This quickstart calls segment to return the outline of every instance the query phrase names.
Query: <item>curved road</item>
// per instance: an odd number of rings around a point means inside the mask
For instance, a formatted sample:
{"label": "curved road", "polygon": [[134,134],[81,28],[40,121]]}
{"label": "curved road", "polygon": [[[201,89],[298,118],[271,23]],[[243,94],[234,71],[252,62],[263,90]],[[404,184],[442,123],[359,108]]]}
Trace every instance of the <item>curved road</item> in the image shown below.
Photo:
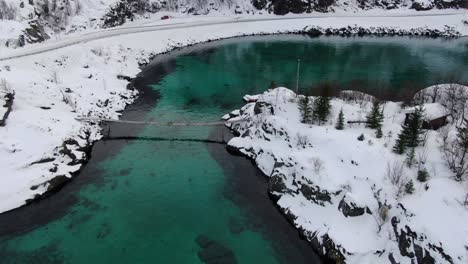
{"label": "curved road", "polygon": [[[213,18],[213,20],[203,21],[192,21],[166,24],[133,26],[112,28],[84,34],[79,36],[71,37],[66,39],[53,42],[47,42],[41,45],[35,45],[31,47],[22,48],[14,50],[8,54],[4,55],[0,55],[0,61],[3,61],[28,56],[42,53],[90,41],[107,38],[120,35],[156,31],[185,28],[239,23],[258,22],[284,20],[312,19],[315,18],[338,18],[343,17],[351,18],[358,17],[373,18],[410,17],[419,16],[417,17],[447,16],[463,15],[463,13],[453,12],[451,13],[415,14],[373,15],[309,15],[269,17],[261,17],[251,18],[239,17],[217,18]],[[160,22],[158,21],[148,22],[150,23]]]}

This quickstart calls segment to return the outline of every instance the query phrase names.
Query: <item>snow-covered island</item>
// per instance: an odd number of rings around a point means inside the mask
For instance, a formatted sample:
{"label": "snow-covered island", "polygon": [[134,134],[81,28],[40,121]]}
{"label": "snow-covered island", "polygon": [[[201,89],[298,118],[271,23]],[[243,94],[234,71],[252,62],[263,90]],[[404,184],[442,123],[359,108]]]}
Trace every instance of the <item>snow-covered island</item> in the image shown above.
{"label": "snow-covered island", "polygon": [[468,185],[466,180],[468,169],[468,124],[466,120],[468,112],[468,87],[455,84],[444,84],[430,87],[418,92],[409,103],[380,101],[374,97],[358,92],[344,91],[335,97],[297,95],[287,88],[275,88],[260,94],[243,98],[249,103],[223,118],[230,121],[227,125],[236,135],[228,144],[228,150],[251,158],[268,178],[268,191],[275,203],[319,253],[339,263],[468,263]]}

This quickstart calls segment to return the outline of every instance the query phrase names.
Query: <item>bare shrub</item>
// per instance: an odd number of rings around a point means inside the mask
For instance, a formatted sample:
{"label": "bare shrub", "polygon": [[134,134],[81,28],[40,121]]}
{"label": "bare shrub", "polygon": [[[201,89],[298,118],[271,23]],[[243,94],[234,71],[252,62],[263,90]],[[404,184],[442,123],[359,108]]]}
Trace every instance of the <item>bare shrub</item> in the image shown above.
{"label": "bare shrub", "polygon": [[463,86],[453,83],[452,83],[447,86],[445,97],[446,101],[444,102],[447,109],[448,113],[455,121],[460,119],[465,115],[466,107],[467,107],[468,93]]}
{"label": "bare shrub", "polygon": [[69,93],[65,93],[61,91],[62,95],[62,100],[65,104],[69,105],[72,109],[72,111],[76,112],[77,108],[77,102],[75,98],[70,94]]}
{"label": "bare shrub", "polygon": [[451,130],[449,126],[445,126],[443,127],[442,127],[437,130],[438,134],[441,139],[443,143],[443,145],[446,145],[447,143],[450,132],[450,130]]}
{"label": "bare shrub", "polygon": [[316,174],[320,174],[320,173],[323,169],[324,168],[324,164],[322,160],[321,161],[318,157],[314,157],[316,158],[313,158],[313,167],[314,171]]}
{"label": "bare shrub", "polygon": [[431,103],[436,103],[438,99],[440,96],[440,87],[439,85],[435,85],[426,95],[428,97],[429,97]]}
{"label": "bare shrub", "polygon": [[61,81],[59,81],[59,77],[57,72],[55,69],[53,72],[52,70],[51,77],[51,81],[56,84],[57,84]]}
{"label": "bare shrub", "polygon": [[417,158],[416,156],[417,162],[418,170],[422,170],[424,167],[427,161],[428,155],[428,149],[426,145],[422,146],[424,147],[418,148],[417,153]]}
{"label": "bare shrub", "polygon": [[7,79],[2,78],[0,81],[0,92],[2,92],[6,94],[14,94],[14,92],[11,86],[6,80]]}
{"label": "bare shrub", "polygon": [[96,47],[94,48],[93,49],[92,47],[91,52],[97,56],[102,57],[104,53],[103,48],[101,47]]}
{"label": "bare shrub", "polygon": [[309,140],[307,136],[306,135],[302,135],[298,133],[296,136],[297,142],[296,144],[298,148],[303,148],[303,149],[307,147],[309,144]]}
{"label": "bare shrub", "polygon": [[468,148],[466,143],[461,142],[459,138],[445,144],[443,148],[444,157],[447,164],[450,169],[455,175],[455,180],[461,181],[465,175],[468,171],[468,160],[467,156],[468,156],[467,152]]}
{"label": "bare shrub", "polygon": [[383,206],[379,207],[378,213],[376,219],[377,224],[379,228],[379,232],[380,232],[383,225],[387,220],[388,218],[389,208],[390,210],[389,206],[385,205],[381,205]]}
{"label": "bare shrub", "polygon": [[404,187],[406,183],[406,178],[404,175],[404,163],[400,161],[395,161],[392,163],[388,162],[387,165],[386,174],[386,178],[390,180],[391,184],[394,185],[397,191],[397,197],[400,197],[404,190]]}

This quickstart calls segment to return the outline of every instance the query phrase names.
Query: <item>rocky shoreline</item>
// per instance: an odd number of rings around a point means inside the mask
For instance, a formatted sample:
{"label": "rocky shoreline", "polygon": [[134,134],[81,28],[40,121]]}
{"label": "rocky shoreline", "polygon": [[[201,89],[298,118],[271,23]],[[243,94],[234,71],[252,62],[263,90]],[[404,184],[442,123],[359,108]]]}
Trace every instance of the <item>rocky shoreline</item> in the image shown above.
{"label": "rocky shoreline", "polygon": [[[267,179],[267,191],[271,201],[278,210],[279,213],[282,214],[292,227],[296,228],[300,237],[306,241],[311,247],[311,249],[322,257],[325,263],[345,263],[345,258],[341,252],[338,249],[333,241],[325,234],[320,242],[315,233],[312,233],[302,228],[298,228],[295,222],[296,216],[286,208],[282,207],[277,203],[281,196],[280,193],[286,191],[286,188],[281,178],[277,176],[270,176],[263,174]],[[226,149],[230,154],[244,157],[250,160],[254,166],[258,166],[254,157],[242,151],[241,148],[226,144]],[[238,132],[234,129],[230,131],[235,135],[239,136]],[[325,196],[319,194],[318,197],[329,197],[326,193]],[[325,199],[325,201],[329,199]]]}
{"label": "rocky shoreline", "polygon": [[[294,105],[295,95],[290,91],[283,88],[277,88],[281,95],[275,95],[275,90],[269,91],[262,95],[247,96],[247,101],[254,101],[224,117],[225,120],[248,119],[244,124],[227,124],[236,137],[231,140],[226,147],[230,153],[244,156],[252,160],[268,179],[267,189],[272,201],[288,220],[310,244],[315,251],[333,263],[360,263],[364,260],[373,263],[381,262],[404,263],[411,261],[418,263],[463,263],[462,245],[442,239],[440,235],[435,235],[446,229],[443,225],[431,225],[431,230],[418,220],[427,218],[433,212],[445,210],[449,221],[453,213],[463,209],[463,205],[455,202],[465,194],[456,194],[451,198],[444,198],[440,208],[432,210],[424,207],[428,198],[423,198],[421,205],[417,197],[431,197],[432,201],[431,206],[437,206],[438,189],[448,185],[455,192],[463,191],[463,185],[459,185],[448,177],[438,178],[424,184],[418,190],[423,193],[416,197],[411,194],[404,198],[391,198],[394,191],[391,186],[381,185],[388,178],[384,178],[374,182],[373,177],[381,178],[380,173],[366,171],[365,156],[373,152],[350,138],[344,143],[339,143],[342,132],[332,132],[333,127],[309,126],[311,133],[315,130],[314,137],[305,138],[306,128],[301,125],[296,129]],[[349,153],[337,150],[337,154],[327,152],[320,141],[321,136],[325,142],[337,141],[338,145],[344,148],[347,143],[356,153]],[[362,172],[352,179],[342,174],[330,174],[324,171],[334,171],[338,168],[329,167],[344,167],[348,174]],[[340,159],[342,163],[346,160],[344,156],[352,157],[348,164],[329,164],[329,156]],[[364,132],[372,149],[380,148],[377,140]],[[444,93],[456,86],[444,86],[444,91],[440,88],[440,102],[444,101]],[[437,145],[434,141],[437,134],[430,133],[429,140],[433,149],[437,150]],[[390,102],[385,107],[390,112],[397,111],[397,104]],[[364,245],[373,240],[368,246],[356,247],[352,243],[357,238]],[[357,237],[348,239],[346,234],[358,232]],[[350,129],[352,135],[366,129]],[[434,162],[441,162],[437,154],[432,154]],[[388,123],[385,130],[399,128]],[[434,87],[424,90],[426,94],[433,93]],[[378,152],[383,153],[387,147],[386,142]],[[337,186],[326,182],[344,182]],[[308,152],[319,154],[311,159]],[[337,98],[334,105],[344,105]],[[386,154],[384,160],[389,160],[392,154]],[[301,131],[302,135],[294,135],[295,131]],[[441,167],[437,170],[440,174],[445,169]],[[404,174],[411,175],[409,167]],[[460,85],[460,92],[467,89]],[[325,180],[323,173],[331,178]],[[358,156],[361,150],[364,157]],[[449,239],[458,239],[451,235]],[[433,194],[425,194],[430,190]],[[351,105],[344,107],[352,109]],[[442,162],[439,166],[445,166]]]}
{"label": "rocky shoreline", "polygon": [[[68,175],[58,175],[38,185],[34,185],[29,188],[34,191],[40,188],[46,189],[43,193],[35,194],[34,197],[26,200],[23,206],[12,209],[15,210],[24,206],[28,206],[42,200],[50,197],[61,190],[64,186],[80,175],[86,165],[92,157],[91,153],[94,146],[98,141],[102,140],[105,133],[105,129],[110,124],[89,122],[85,125],[87,128],[82,130],[80,135],[75,138],[71,137],[63,142],[58,151],[54,153],[52,158],[45,158],[31,164],[29,165],[52,163],[59,157],[64,157],[70,161],[66,164],[69,166],[79,166],[78,170],[69,172]],[[128,84],[127,89],[131,90],[135,90],[132,78],[127,77]],[[58,166],[55,162],[48,170],[52,173],[56,173],[58,170]],[[131,98],[126,98],[126,100],[131,100],[126,103],[128,107],[138,96],[140,91]],[[91,136],[91,132],[97,134],[96,136]]]}

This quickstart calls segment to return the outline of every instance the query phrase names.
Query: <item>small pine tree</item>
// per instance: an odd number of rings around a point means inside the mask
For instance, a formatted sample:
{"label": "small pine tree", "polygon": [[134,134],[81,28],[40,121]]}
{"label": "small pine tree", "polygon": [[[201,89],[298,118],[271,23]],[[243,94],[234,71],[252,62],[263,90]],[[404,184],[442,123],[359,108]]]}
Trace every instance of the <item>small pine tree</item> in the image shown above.
{"label": "small pine tree", "polygon": [[407,143],[408,147],[412,147],[412,148],[416,147],[421,143],[422,139],[421,137],[423,132],[421,128],[423,120],[424,114],[424,109],[421,107],[417,107],[414,113],[410,116],[407,128],[408,131],[406,133],[407,139]]}
{"label": "small pine tree", "polygon": [[417,180],[420,182],[426,182],[429,176],[429,175],[426,169],[422,169],[418,171]]}
{"label": "small pine tree", "polygon": [[395,146],[393,148],[394,153],[399,154],[403,154],[406,150],[406,145],[405,138],[403,133],[400,133],[396,142]]}
{"label": "small pine tree", "polygon": [[311,123],[312,121],[312,111],[313,113],[312,105],[312,101],[309,96],[304,96],[300,98],[298,102],[298,106],[301,114],[301,122],[307,124]]}
{"label": "small pine tree", "polygon": [[383,136],[382,128],[380,127],[378,127],[376,131],[376,137],[378,138],[382,138]]}
{"label": "small pine tree", "polygon": [[396,144],[393,149],[395,153],[399,154],[403,154],[407,148],[414,148],[418,146],[422,141],[422,134],[423,132],[421,128],[423,120],[424,113],[424,109],[421,107],[417,107],[414,113],[410,114],[408,121],[401,127],[403,128],[397,139]]}
{"label": "small pine tree", "polygon": [[320,125],[325,122],[326,122],[331,108],[331,103],[330,105],[331,98],[326,96],[319,96],[315,101],[313,111],[313,116],[314,120],[318,121],[319,126]]}
{"label": "small pine tree", "polygon": [[376,129],[381,128],[383,119],[383,111],[380,110],[380,104],[378,100],[374,100],[373,105],[370,113],[366,116],[367,126],[368,127],[374,129]]}
{"label": "small pine tree", "polygon": [[413,194],[415,190],[414,187],[413,181],[411,180],[409,180],[405,185],[405,192],[408,194]]}
{"label": "small pine tree", "polygon": [[344,128],[344,114],[342,109],[341,109],[338,116],[337,122],[335,128],[338,130],[343,130]]}

